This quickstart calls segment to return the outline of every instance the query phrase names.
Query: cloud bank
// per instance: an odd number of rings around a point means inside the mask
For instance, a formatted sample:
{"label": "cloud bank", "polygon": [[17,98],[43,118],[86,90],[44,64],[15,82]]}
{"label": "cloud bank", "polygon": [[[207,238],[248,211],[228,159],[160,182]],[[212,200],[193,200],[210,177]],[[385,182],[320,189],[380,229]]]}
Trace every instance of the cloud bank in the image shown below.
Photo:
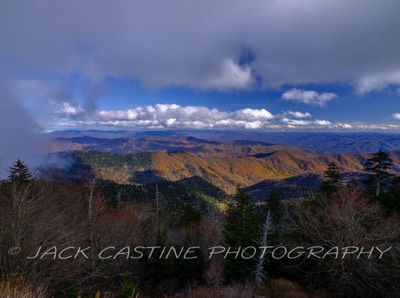
{"label": "cloud bank", "polygon": [[[175,104],[157,104],[152,106],[146,106],[123,110],[97,110],[93,113],[86,113],[81,107],[64,105],[61,108],[57,113],[62,116],[67,120],[59,125],[68,125],[63,128],[81,127],[89,129],[95,127],[106,127],[114,129],[215,129],[251,129],[260,130],[299,129],[348,129],[353,128],[352,125],[345,123],[332,123],[331,121],[320,119],[309,119],[305,120],[304,118],[311,118],[311,114],[307,112],[289,111],[279,114],[274,115],[265,109],[255,109],[247,108],[234,111],[222,111],[218,109],[201,106],[182,106]],[[74,113],[79,110],[78,114]]]}
{"label": "cloud bank", "polygon": [[161,129],[192,129],[233,128],[248,129],[260,129],[269,123],[269,121],[275,117],[265,109],[243,109],[231,112],[227,112],[200,106],[181,106],[174,104],[158,104],[153,106],[148,106],[125,110],[101,110],[96,112],[93,120],[100,125],[136,128]]}
{"label": "cloud bank", "polygon": [[[80,74],[94,83],[99,83],[107,77],[133,78],[150,87],[182,86],[191,88],[224,90],[253,88],[254,84],[264,87],[313,83],[352,82],[361,93],[383,88],[389,85],[399,85],[400,57],[399,19],[400,4],[399,0],[343,0],[329,1],[311,0],[295,1],[291,0],[269,1],[250,0],[190,1],[183,0],[165,1],[145,0],[129,1],[85,0],[46,0],[38,1],[23,0],[19,1],[0,1],[0,38],[2,45],[1,65],[4,70],[18,77],[21,73],[41,74],[36,78],[58,75]],[[244,59],[243,53],[251,52],[250,58]]]}
{"label": "cloud bank", "polygon": [[[0,38],[1,42],[0,77],[8,79],[11,87],[7,90],[12,96],[2,98],[4,108],[19,107],[16,98],[41,98],[49,110],[59,108],[53,119],[44,119],[43,123],[54,121],[58,126],[89,125],[101,124],[114,127],[173,128],[235,127],[240,128],[325,127],[346,129],[376,127],[363,124],[336,123],[332,121],[315,119],[308,112],[287,112],[281,115],[274,115],[263,109],[248,109],[226,112],[210,108],[185,106],[174,109],[172,104],[163,113],[158,105],[122,111],[99,110],[95,101],[104,94],[107,80],[128,81],[148,89],[167,88],[177,86],[187,88],[194,92],[198,90],[217,90],[221,92],[235,92],[258,89],[286,88],[281,100],[321,107],[326,106],[338,96],[334,93],[300,89],[302,85],[331,83],[352,86],[360,94],[390,88],[400,90],[400,39],[398,34],[400,1],[396,0],[341,0],[331,1],[309,0],[298,1],[290,0],[273,1],[247,0],[194,1],[178,0],[169,1],[143,0],[132,1],[122,0],[71,0],[11,1],[0,1]],[[377,125],[383,129],[396,127]],[[38,109],[30,108],[33,116]],[[189,115],[190,108],[197,110]],[[154,114],[146,109],[154,109]]]}

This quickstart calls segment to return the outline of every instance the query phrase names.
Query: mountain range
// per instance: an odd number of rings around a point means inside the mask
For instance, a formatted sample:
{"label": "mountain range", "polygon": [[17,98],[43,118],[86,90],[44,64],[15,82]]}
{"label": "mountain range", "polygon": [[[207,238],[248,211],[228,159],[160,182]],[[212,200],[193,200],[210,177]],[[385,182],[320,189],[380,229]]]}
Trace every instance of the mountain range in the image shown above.
{"label": "mountain range", "polygon": [[80,149],[105,151],[125,153],[143,152],[148,150],[159,151],[181,150],[186,151],[193,150],[206,144],[215,145],[226,142],[241,141],[251,141],[257,144],[269,144],[294,146],[311,149],[327,153],[357,153],[361,152],[372,153],[379,150],[392,151],[400,149],[400,134],[386,133],[356,133],[292,132],[270,132],[226,131],[202,130],[190,131],[147,131],[143,132],[127,131],[95,131],[66,130],[68,131],[56,131],[45,135],[51,140],[52,151],[62,151],[66,149]]}
{"label": "mountain range", "polygon": [[[364,163],[371,153],[381,149],[391,149],[390,153],[394,163],[393,171],[400,172],[400,135],[358,134],[286,134],[268,133],[261,139],[261,133],[228,132],[222,139],[218,139],[219,132],[148,132],[144,133],[121,131],[116,132],[78,131],[52,132],[49,151],[54,153],[69,151],[80,164],[91,168],[98,177],[120,183],[150,184],[163,181],[178,182],[196,177],[208,183],[229,195],[233,195],[238,188],[245,188],[253,198],[259,200],[269,191],[276,189],[284,190],[291,195],[310,188],[318,187],[322,180],[322,175],[330,161],[336,162],[345,178],[357,176],[362,172]],[[229,134],[233,137],[242,137],[243,139],[228,139]],[[208,136],[207,140],[197,137],[201,136]],[[298,140],[297,146],[292,145]]]}

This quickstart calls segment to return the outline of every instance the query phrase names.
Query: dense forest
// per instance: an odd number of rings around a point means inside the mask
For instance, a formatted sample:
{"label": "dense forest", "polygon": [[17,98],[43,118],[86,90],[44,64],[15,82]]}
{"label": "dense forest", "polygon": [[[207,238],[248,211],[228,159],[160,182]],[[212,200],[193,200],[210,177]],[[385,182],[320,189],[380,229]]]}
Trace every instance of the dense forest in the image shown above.
{"label": "dense forest", "polygon": [[[33,174],[23,161],[18,160],[9,169],[8,178],[2,181],[0,187],[0,297],[260,297],[398,297],[400,293],[400,177],[392,170],[393,162],[388,153],[379,151],[365,161],[362,176],[344,181],[337,164],[332,160],[324,171],[322,185],[305,196],[286,198],[285,193],[273,189],[265,191],[265,200],[254,202],[243,189],[237,189],[235,196],[229,196],[203,179],[195,177],[173,182],[159,179],[148,183],[118,182],[105,179],[88,166],[73,170],[74,176],[48,166]],[[127,162],[138,168],[147,166],[148,153],[134,156],[119,154],[120,164],[111,161],[116,169]],[[107,164],[107,159],[96,159],[96,163]]]}

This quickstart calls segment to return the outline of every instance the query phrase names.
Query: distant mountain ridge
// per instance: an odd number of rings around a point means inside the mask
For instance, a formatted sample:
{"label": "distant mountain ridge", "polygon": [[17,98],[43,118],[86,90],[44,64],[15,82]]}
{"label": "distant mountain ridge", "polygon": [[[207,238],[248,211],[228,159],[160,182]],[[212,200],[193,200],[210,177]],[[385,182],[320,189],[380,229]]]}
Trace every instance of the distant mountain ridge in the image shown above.
{"label": "distant mountain ridge", "polygon": [[[400,134],[388,133],[337,133],[273,132],[235,131],[150,131],[143,132],[126,131],[58,131],[47,134],[51,141],[51,151],[58,151],[78,149],[95,150],[111,152],[123,152],[128,153],[150,151],[161,151],[180,150],[190,152],[196,152],[195,146],[208,144],[216,146],[221,143],[232,142],[255,144],[265,145],[270,144],[277,144],[311,149],[327,153],[355,153],[364,152],[371,153],[379,150],[390,151],[400,150]],[[112,139],[106,147],[101,139]],[[126,144],[120,144],[123,139]],[[97,141],[89,138],[97,138]]]}

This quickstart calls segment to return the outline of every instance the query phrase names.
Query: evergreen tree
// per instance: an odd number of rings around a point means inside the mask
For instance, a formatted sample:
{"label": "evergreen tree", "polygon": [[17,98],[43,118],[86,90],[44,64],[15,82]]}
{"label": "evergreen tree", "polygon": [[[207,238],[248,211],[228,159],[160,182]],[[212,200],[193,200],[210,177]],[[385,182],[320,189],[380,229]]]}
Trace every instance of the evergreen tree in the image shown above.
{"label": "evergreen tree", "polygon": [[186,226],[191,224],[200,222],[202,215],[200,210],[195,208],[191,203],[185,203],[180,214],[180,222],[182,226]]}
{"label": "evergreen tree", "polygon": [[355,189],[358,188],[359,184],[357,178],[353,177],[346,183],[346,187]]}
{"label": "evergreen tree", "polygon": [[282,218],[283,214],[283,205],[280,197],[277,191],[273,190],[269,192],[269,197],[265,202],[265,212],[262,212],[266,215],[269,210],[272,224],[270,225],[275,226],[279,224]]}
{"label": "evergreen tree", "polygon": [[341,184],[341,180],[339,168],[335,162],[331,161],[328,165],[327,169],[324,173],[324,180],[321,187],[321,191],[328,196],[332,194],[336,191],[337,191],[339,187]]}
{"label": "evergreen tree", "polygon": [[[160,257],[161,251],[156,251],[151,257],[147,256],[143,259],[144,261],[144,265],[147,269],[146,280],[152,284],[156,284],[164,280],[168,280],[172,278],[176,275],[173,264],[173,259]],[[159,231],[156,236],[156,240],[155,247],[169,247],[167,239],[166,231]]]}
{"label": "evergreen tree", "polygon": [[19,159],[14,163],[14,165],[9,168],[9,173],[8,180],[10,183],[25,184],[30,183],[33,179],[33,177],[27,166]]}
{"label": "evergreen tree", "polygon": [[367,160],[364,166],[365,175],[364,183],[367,194],[376,199],[381,201],[381,196],[385,194],[390,183],[390,181],[393,176],[389,171],[392,166],[393,166],[393,162],[388,153],[379,150],[379,152],[375,153],[372,157]]}
{"label": "evergreen tree", "polygon": [[386,205],[388,210],[391,212],[389,213],[396,212],[400,212],[400,176],[397,176],[393,178],[388,195],[385,201],[384,200],[384,205]]}
{"label": "evergreen tree", "polygon": [[[236,203],[230,205],[226,215],[226,221],[223,232],[224,236],[224,244],[227,250],[229,248],[231,252],[236,251],[241,247],[242,248],[250,246],[258,247],[258,242],[261,236],[261,230],[259,222],[259,218],[254,209],[254,204],[250,202],[248,197],[243,190],[238,190],[236,197]],[[224,265],[224,281],[231,282],[237,281],[242,282],[252,278],[254,268],[256,264],[254,259],[248,259],[242,258],[240,253],[236,259],[235,254],[232,253],[227,255]]]}

